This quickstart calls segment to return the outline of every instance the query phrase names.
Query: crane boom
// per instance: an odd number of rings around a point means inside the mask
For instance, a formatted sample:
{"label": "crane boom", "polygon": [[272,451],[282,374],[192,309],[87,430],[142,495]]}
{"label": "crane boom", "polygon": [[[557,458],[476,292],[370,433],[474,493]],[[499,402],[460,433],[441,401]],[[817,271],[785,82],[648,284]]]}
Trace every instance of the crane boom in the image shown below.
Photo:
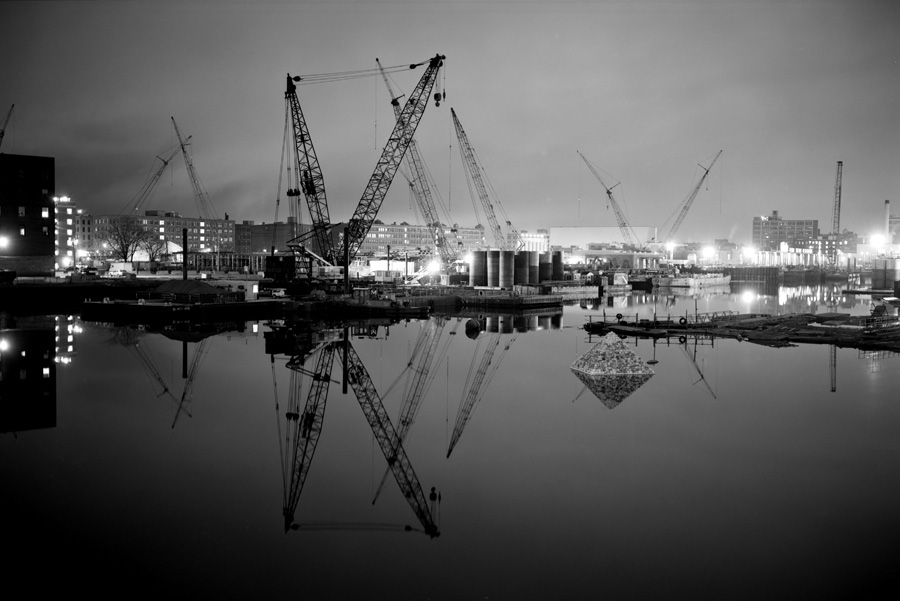
{"label": "crane boom", "polygon": [[475,187],[492,231],[495,241],[501,250],[512,250],[508,241],[503,235],[491,202],[482,174],[481,168],[477,161],[472,147],[454,109],[450,108],[460,146],[460,151],[469,176]]}
{"label": "crane boom", "polygon": [[194,192],[200,214],[207,219],[216,219],[218,218],[210,203],[208,194],[203,188],[192,162],[192,158],[187,148],[190,138],[184,138],[173,117],[171,118],[183,155]]}
{"label": "crane boom", "polygon": [[9,121],[10,119],[15,105],[13,104],[10,108],[4,121],[3,126],[0,130],[0,145],[2,145],[2,141]]}
{"label": "crane boom", "polygon": [[704,172],[699,181],[685,200],[683,201],[681,210],[677,218],[669,232],[665,240],[666,244],[670,242],[674,239],[675,234],[679,228],[704,182],[707,177],[709,172],[723,151],[721,149],[715,156],[707,169],[700,165]]}
{"label": "crane boom", "polygon": [[291,151],[291,164],[294,169],[297,187],[288,189],[287,197],[297,197],[302,193],[306,200],[314,236],[318,247],[316,252],[333,265],[337,260],[334,240],[330,232],[330,219],[322,172],[296,92],[295,82],[300,81],[300,77],[291,77],[288,73],[285,96],[286,112],[290,118],[292,138]]}
{"label": "crane boom", "polygon": [[[409,184],[426,221],[426,225],[431,229],[439,253],[444,263],[452,263],[456,258],[456,254],[448,243],[433,200],[425,169],[424,162],[420,155],[417,142],[412,137],[409,144],[406,157],[410,170]],[[390,96],[396,119],[400,120],[401,110],[399,103],[400,96],[396,96],[386,73],[377,57],[376,62],[381,73]]]}
{"label": "crane boom", "polygon": [[838,161],[836,168],[836,175],[834,191],[834,201],[833,212],[832,233],[835,234],[840,234],[840,228],[841,197],[842,187],[842,161]]}
{"label": "crane boom", "polygon": [[[289,443],[283,455],[282,471],[285,482],[285,493],[283,512],[285,532],[289,530],[293,523],[297,505],[312,461],[323,426],[328,388],[331,382],[331,374],[334,352],[334,343],[327,343],[322,347],[317,360],[316,370],[313,374],[313,381],[308,392],[305,406],[301,415],[299,411],[299,386],[292,386],[286,417]],[[288,365],[292,372],[292,382],[302,372],[302,362],[292,358]]]}
{"label": "crane boom", "polygon": [[[355,256],[374,222],[378,212],[427,106],[429,96],[436,80],[445,56],[438,54],[427,62],[428,66],[406,103],[386,144],[347,228],[346,247],[350,260]],[[411,69],[426,63],[410,64]]]}
{"label": "crane boom", "polygon": [[129,204],[133,204],[132,213],[139,211],[144,202],[150,197],[155,189],[158,182],[166,168],[174,157],[180,152],[180,146],[176,146],[165,158],[159,156],[155,157],[163,163],[158,169],[145,183]]}
{"label": "crane boom", "polygon": [[581,157],[591,172],[605,190],[611,206],[612,206],[617,222],[625,243],[636,246],[636,238],[631,227],[620,208],[618,203],[613,195],[612,188],[608,187],[596,169],[581,152],[577,152]]}
{"label": "crane boom", "polygon": [[439,536],[439,530],[433,518],[426,498],[404,449],[367,371],[349,341],[345,340],[345,351],[342,355],[346,364],[347,378],[372,430],[405,498],[414,511],[425,531],[431,537]]}

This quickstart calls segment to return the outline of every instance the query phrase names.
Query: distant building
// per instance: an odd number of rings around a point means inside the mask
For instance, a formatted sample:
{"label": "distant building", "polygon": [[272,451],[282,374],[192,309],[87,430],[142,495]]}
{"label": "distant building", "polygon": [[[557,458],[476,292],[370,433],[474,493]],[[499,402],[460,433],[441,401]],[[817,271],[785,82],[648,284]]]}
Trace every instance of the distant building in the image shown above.
{"label": "distant building", "polygon": [[753,246],[760,250],[778,251],[783,243],[793,246],[796,240],[819,238],[818,220],[787,220],[779,216],[778,211],[773,211],[772,216],[757,216],[753,218],[752,239]]}
{"label": "distant building", "polygon": [[[549,237],[551,247],[569,247],[573,246],[586,249],[591,244],[595,244],[624,246],[625,242],[620,228],[612,226],[563,226],[561,227],[551,227]],[[655,240],[657,235],[657,227],[633,227],[632,230],[637,238],[639,244],[645,243],[651,240]]]}
{"label": "distant building", "polygon": [[534,232],[531,232],[523,230],[520,233],[524,246],[521,250],[529,251],[546,252],[550,251],[550,232],[546,229],[539,229]]}
{"label": "distant building", "polygon": [[54,208],[53,197],[55,193],[55,158],[7,154],[0,154],[0,269],[14,270],[20,276],[51,276],[54,270]]}
{"label": "distant building", "polygon": [[[235,247],[235,223],[225,215],[225,219],[208,219],[197,217],[184,217],[177,213],[155,210],[146,210],[144,215],[135,217],[141,226],[161,241],[182,246],[185,228],[187,232],[187,249],[189,253],[232,253]],[[117,215],[86,215],[82,214],[77,221],[77,246],[85,251],[103,253],[111,224],[123,216]]]}

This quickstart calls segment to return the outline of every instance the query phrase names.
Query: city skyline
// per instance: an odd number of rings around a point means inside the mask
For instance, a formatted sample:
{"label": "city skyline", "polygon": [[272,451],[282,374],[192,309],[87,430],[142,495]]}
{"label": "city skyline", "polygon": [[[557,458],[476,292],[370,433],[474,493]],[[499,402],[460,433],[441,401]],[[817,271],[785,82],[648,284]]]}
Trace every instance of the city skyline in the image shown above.
{"label": "city skyline", "polygon": [[[171,116],[192,140],[193,162],[220,218],[275,222],[284,113],[284,76],[374,70],[376,56],[387,67],[423,61],[438,52],[448,57],[436,88],[447,93],[440,106],[429,103],[416,137],[451,223],[488,225],[470,199],[449,110],[456,110],[503,208],[517,229],[530,231],[565,225],[616,226],[613,210],[577,152],[602,169],[632,225],[665,229],[713,156],[724,150],[678,233],[679,241],[720,238],[749,242],[753,217],[777,212],[788,219],[818,219],[823,233],[830,233],[836,161],[844,161],[841,226],[865,235],[882,225],[884,200],[897,204],[900,124],[893,111],[900,97],[898,70],[900,10],[891,2],[534,2],[461,0],[412,3],[391,1],[172,3],[5,3],[0,10],[0,118],[15,104],[0,152],[56,157],[56,194],[70,196],[93,214],[117,213],[136,195],[160,155],[176,142]],[[332,222],[346,221],[353,212],[393,124],[387,91],[380,76],[299,87],[298,93],[323,169]],[[148,208],[193,215],[196,205],[182,158],[175,156]],[[398,174],[378,216],[384,223],[417,221],[402,175]],[[422,69],[392,74],[394,88],[409,93]],[[282,189],[277,221],[288,218],[287,200]]]}

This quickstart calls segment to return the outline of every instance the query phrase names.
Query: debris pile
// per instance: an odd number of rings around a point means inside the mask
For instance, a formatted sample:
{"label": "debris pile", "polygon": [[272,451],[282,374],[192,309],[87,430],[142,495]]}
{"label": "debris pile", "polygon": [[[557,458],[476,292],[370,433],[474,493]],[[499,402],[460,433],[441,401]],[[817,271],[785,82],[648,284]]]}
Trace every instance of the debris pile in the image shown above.
{"label": "debris pile", "polygon": [[650,379],[655,372],[629,348],[617,334],[611,332],[606,335],[593,347],[573,363],[570,368],[573,372],[604,404],[611,409],[617,406]]}

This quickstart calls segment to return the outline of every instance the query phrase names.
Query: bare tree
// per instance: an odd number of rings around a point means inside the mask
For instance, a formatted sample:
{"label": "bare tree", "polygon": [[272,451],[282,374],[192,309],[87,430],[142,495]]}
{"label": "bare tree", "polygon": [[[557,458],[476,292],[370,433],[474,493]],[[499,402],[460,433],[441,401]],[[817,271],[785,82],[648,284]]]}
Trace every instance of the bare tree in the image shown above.
{"label": "bare tree", "polygon": [[143,241],[141,247],[148,253],[148,261],[155,262],[164,258],[168,253],[168,242],[165,240],[148,232],[148,234]]}
{"label": "bare tree", "polygon": [[112,252],[114,257],[124,261],[132,261],[137,250],[142,246],[149,235],[137,218],[129,216],[120,216],[111,220],[106,231],[108,245]]}

